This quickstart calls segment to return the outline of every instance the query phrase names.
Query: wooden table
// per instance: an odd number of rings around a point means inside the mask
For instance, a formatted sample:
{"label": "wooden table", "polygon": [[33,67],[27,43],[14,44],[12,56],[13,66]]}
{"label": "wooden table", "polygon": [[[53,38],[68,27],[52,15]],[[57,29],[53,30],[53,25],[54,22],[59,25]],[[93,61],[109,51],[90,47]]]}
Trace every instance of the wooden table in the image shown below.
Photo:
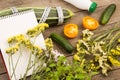
{"label": "wooden table", "polygon": [[[96,2],[97,2],[98,6],[95,12],[91,14],[86,11],[80,10],[71,5],[67,3],[62,0],[0,0],[0,9],[3,9],[15,6],[16,7],[43,7],[50,6],[54,7],[57,6],[61,6],[65,8],[67,8],[73,11],[76,14],[65,24],[70,23],[74,23],[78,25],[79,25],[79,36],[77,38],[73,39],[68,39],[74,46],[78,39],[80,39],[81,32],[84,28],[82,26],[82,19],[83,17],[88,15],[93,17],[97,19],[98,21],[100,17],[100,16],[103,11],[109,4],[114,3],[117,5],[117,8],[114,14],[111,18],[108,24],[104,26],[101,26],[101,24],[97,30],[105,29],[106,27],[106,29],[113,26],[114,24],[120,20],[120,0],[92,0]],[[108,73],[108,77],[106,77],[100,74],[93,77],[93,80],[120,80],[120,68],[114,68],[113,70]],[[62,26],[55,26],[48,29],[44,32],[45,39],[46,38],[47,38],[51,32],[56,32],[62,34],[63,34],[63,26],[65,25],[60,25]],[[1,57],[0,58],[0,80],[8,80],[5,68],[4,67]],[[55,44],[55,49],[56,49],[61,52],[65,54],[68,58],[69,59],[71,60],[72,56],[73,55],[68,55],[62,48],[57,46],[57,44]]]}

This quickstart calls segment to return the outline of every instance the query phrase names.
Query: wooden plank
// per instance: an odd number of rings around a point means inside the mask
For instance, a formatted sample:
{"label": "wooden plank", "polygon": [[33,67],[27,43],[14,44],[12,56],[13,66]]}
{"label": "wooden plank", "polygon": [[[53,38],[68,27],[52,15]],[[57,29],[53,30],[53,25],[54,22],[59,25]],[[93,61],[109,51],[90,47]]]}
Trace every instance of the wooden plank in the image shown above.
{"label": "wooden plank", "polygon": [[[36,7],[40,7],[53,6],[51,7],[58,6],[62,6],[62,7],[70,9],[74,12],[81,11],[81,10],[66,2],[62,0],[34,0],[36,1],[30,0],[1,0],[0,5],[0,7],[1,9],[5,8],[14,7],[12,6],[21,7],[25,6],[29,7],[28,6],[32,7],[32,6]],[[115,3],[116,0],[115,1],[113,0],[92,0],[94,1],[98,4],[98,8],[99,7],[110,4],[111,3]]]}
{"label": "wooden plank", "polygon": [[[24,3],[20,6],[34,6],[41,7],[52,6],[53,7],[58,6],[62,6],[62,7],[70,9],[74,12],[76,12],[81,11],[81,10],[66,2],[62,0],[39,0],[35,1],[29,0],[23,0],[25,1],[21,1]],[[115,3],[115,1],[113,0],[92,0],[95,1],[97,4],[98,2],[98,7],[99,7],[110,4],[111,3]],[[32,4],[31,5],[31,3],[32,3]],[[106,5],[106,3],[107,3],[107,4]]]}
{"label": "wooden plank", "polygon": [[20,0],[2,0],[0,3],[0,9],[9,8],[14,6],[18,6],[22,4],[22,1]]}
{"label": "wooden plank", "polygon": [[[52,6],[53,7],[58,6],[62,6],[62,7],[70,9],[74,12],[76,12],[81,11],[81,10],[66,2],[62,0],[38,0],[34,1],[30,0],[23,0],[22,2],[24,3],[20,6],[35,6],[39,7]],[[110,4],[111,3],[115,3],[115,1],[113,0],[92,0],[95,1],[97,4],[98,2],[98,7],[99,7]],[[31,5],[31,3],[32,3],[32,4]]]}
{"label": "wooden plank", "polygon": [[120,69],[116,69],[118,70],[115,70],[108,72],[108,76],[104,76],[101,74],[97,75],[92,78],[92,80],[120,80]]}
{"label": "wooden plank", "polygon": [[6,73],[4,73],[0,75],[0,80],[9,80],[9,79]]}
{"label": "wooden plank", "polygon": [[[1,56],[1,52],[0,55],[0,74],[5,73],[6,72],[5,67],[3,63],[3,60]],[[1,80],[1,79],[0,78],[0,80]]]}
{"label": "wooden plank", "polygon": [[110,5],[108,4],[119,2],[118,0],[92,0],[94,1],[98,4],[98,8],[99,7],[106,5]]}

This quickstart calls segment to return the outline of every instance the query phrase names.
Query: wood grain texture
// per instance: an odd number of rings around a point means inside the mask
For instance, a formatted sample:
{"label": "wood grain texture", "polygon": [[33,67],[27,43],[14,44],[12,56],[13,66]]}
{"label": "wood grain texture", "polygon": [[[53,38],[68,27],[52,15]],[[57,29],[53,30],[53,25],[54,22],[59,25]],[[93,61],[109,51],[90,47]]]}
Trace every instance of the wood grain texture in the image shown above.
{"label": "wood grain texture", "polygon": [[8,74],[4,73],[0,75],[0,80],[9,80],[7,75]]}
{"label": "wood grain texture", "polygon": [[[87,11],[81,10],[68,3],[67,3],[62,0],[0,0],[0,10],[8,8],[15,6],[16,7],[40,7],[53,6],[51,7],[59,6],[63,6],[61,7],[69,9],[73,11],[75,15],[66,23],[60,26],[55,26],[50,28],[46,30],[43,34],[45,38],[49,37],[50,33],[53,32],[57,32],[59,34],[63,35],[65,37],[63,33],[63,28],[65,24],[70,23],[74,23],[78,25],[79,27],[79,34],[77,38],[73,39],[68,39],[68,41],[69,41],[74,45],[72,46],[76,46],[77,40],[81,38],[81,33],[83,32],[80,32],[84,29],[82,25],[82,18],[85,16],[91,16],[98,20],[99,21],[101,15],[105,8],[110,4],[115,3],[117,6],[115,13],[113,15],[110,20],[108,24],[104,26],[100,25],[98,29],[93,32],[97,33],[100,30],[105,29],[109,29],[107,28],[113,27],[114,24],[120,21],[120,0],[91,0],[97,2],[98,4],[98,6],[95,12],[91,14]],[[106,77],[100,74],[95,76],[94,76],[92,80],[120,80],[120,69],[118,68],[113,68],[115,69],[109,72],[108,73],[108,77]],[[0,80],[7,80],[5,72],[6,72],[5,70],[2,62],[0,58]],[[54,48],[58,50],[60,52],[66,55],[67,57],[68,55],[68,59],[72,61],[72,54],[69,54],[62,48],[56,44],[54,42]]]}
{"label": "wood grain texture", "polygon": [[3,61],[1,54],[0,52],[0,75],[6,72],[5,67]]}
{"label": "wood grain texture", "polygon": [[116,69],[116,70],[111,71],[107,74],[110,76],[107,76],[107,77],[100,74],[93,77],[92,80],[120,80],[120,69]]}

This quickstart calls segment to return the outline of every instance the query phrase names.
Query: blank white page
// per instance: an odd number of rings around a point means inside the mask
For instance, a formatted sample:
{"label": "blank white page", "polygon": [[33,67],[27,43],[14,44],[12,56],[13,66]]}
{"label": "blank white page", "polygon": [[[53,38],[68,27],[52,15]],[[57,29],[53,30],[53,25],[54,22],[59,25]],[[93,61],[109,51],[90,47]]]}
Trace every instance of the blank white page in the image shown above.
{"label": "blank white page", "polygon": [[[6,67],[8,71],[8,74],[11,75],[12,71],[12,67],[10,72],[9,68],[8,54],[5,53],[7,52],[5,52],[8,47],[9,47],[7,41],[8,38],[19,34],[25,34],[28,29],[32,28],[38,24],[38,23],[36,19],[35,14],[33,10],[29,10],[27,11],[22,12],[18,13],[15,13],[15,14],[3,17],[0,18],[0,47],[2,54]],[[28,61],[30,54],[25,51],[24,51],[21,57],[20,58],[20,59],[15,71],[17,80],[20,79],[21,74],[23,77],[24,72],[25,73],[28,62]],[[42,48],[46,49],[45,48],[44,39],[42,34],[40,34],[36,40],[36,44]],[[13,65],[15,66],[17,60],[20,54],[21,53],[17,53],[13,55],[13,62],[14,60]],[[31,69],[28,73],[29,76],[32,72],[32,71]],[[10,80],[15,80],[15,77],[14,77]]]}

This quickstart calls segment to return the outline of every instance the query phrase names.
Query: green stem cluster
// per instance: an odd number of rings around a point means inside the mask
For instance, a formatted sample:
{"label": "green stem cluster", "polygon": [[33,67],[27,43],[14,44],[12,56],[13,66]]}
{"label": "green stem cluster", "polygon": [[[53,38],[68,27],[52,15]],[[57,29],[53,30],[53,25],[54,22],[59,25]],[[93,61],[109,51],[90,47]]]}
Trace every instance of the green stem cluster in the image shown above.
{"label": "green stem cluster", "polygon": [[[85,71],[95,71],[102,70],[102,73],[107,76],[107,72],[109,69],[113,69],[110,67],[114,66],[110,64],[114,64],[119,65],[120,63],[117,59],[119,56],[120,51],[116,50],[117,47],[120,43],[118,40],[120,37],[120,28],[117,26],[115,26],[115,27],[108,30],[105,30],[101,32],[96,35],[92,35],[91,32],[92,31],[86,30],[84,30],[83,33],[83,39],[79,40],[77,44],[77,55],[76,53],[74,57],[77,61],[81,62],[82,58],[83,59],[87,60],[85,62],[86,66],[84,67]],[[92,58],[88,59],[85,57],[88,56]],[[88,35],[90,36],[85,37],[84,35]],[[90,33],[91,35],[89,35]],[[111,51],[112,49],[112,53]]]}

